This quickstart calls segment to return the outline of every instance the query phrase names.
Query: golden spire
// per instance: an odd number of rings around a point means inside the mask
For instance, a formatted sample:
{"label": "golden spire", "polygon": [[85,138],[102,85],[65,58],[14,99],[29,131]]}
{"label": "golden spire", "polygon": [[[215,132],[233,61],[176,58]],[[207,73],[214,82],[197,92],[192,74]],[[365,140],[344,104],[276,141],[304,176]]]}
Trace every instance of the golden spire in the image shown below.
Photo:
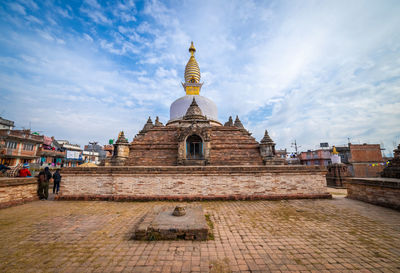
{"label": "golden spire", "polygon": [[333,146],[333,149],[332,154],[337,155],[338,153],[335,146]]}
{"label": "golden spire", "polygon": [[197,62],[195,58],[194,54],[196,50],[193,44],[193,42],[191,42],[191,45],[189,49],[191,56],[185,68],[185,73],[184,75],[185,79],[185,83],[200,83],[200,70]]}
{"label": "golden spire", "polygon": [[189,49],[190,54],[191,52],[191,56],[194,56],[194,54],[196,50],[194,46],[194,45],[192,40],[191,45]]}

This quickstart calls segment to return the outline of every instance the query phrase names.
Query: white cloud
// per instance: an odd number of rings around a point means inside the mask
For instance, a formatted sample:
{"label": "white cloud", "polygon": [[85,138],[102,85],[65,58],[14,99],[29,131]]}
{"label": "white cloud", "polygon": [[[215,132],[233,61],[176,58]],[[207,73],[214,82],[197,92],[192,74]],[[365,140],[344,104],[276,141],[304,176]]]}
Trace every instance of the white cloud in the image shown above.
{"label": "white cloud", "polygon": [[40,25],[44,23],[43,22],[34,16],[30,15],[28,16],[26,16],[25,19],[33,23],[40,24]]}
{"label": "white cloud", "polygon": [[62,17],[66,18],[71,19],[73,18],[71,14],[70,15],[69,11],[61,8],[56,8],[56,12],[62,16]]}
{"label": "white cloud", "polygon": [[34,9],[32,10],[37,10],[38,8],[37,4],[32,0],[19,0],[17,1],[29,8]]}
{"label": "white cloud", "polygon": [[83,36],[85,39],[91,42],[93,42],[93,39],[89,34],[85,33],[84,32]]}
{"label": "white cloud", "polygon": [[[273,1],[269,3],[250,1],[187,1],[180,3],[154,1],[144,2],[144,10],[139,10],[131,0],[103,7],[95,0],[84,2],[80,10],[106,30],[99,31],[92,25],[80,33],[67,33],[66,37],[60,35],[60,30],[42,29],[37,33],[45,40],[10,35],[0,40],[2,44],[27,44],[18,58],[0,57],[2,90],[12,90],[12,94],[25,96],[26,103],[32,101],[26,90],[63,102],[62,109],[42,109],[41,115],[49,115],[54,112],[53,124],[45,122],[39,126],[64,133],[66,138],[91,139],[96,136],[110,137],[125,129],[131,137],[142,127],[148,115],[168,118],[169,103],[184,94],[180,84],[189,54],[187,50],[191,40],[195,41],[196,54],[204,83],[202,94],[214,100],[218,106],[220,121],[225,122],[229,115],[237,115],[259,141],[267,127],[279,147],[289,148],[294,139],[305,149],[313,148],[321,142],[344,144],[349,136],[354,141],[391,144],[393,139],[400,140],[399,124],[400,116],[400,35],[400,6],[394,1],[364,3],[359,1],[309,2],[293,2]],[[81,137],[70,135],[75,127],[84,127]],[[17,13],[26,14],[25,8],[18,4],[11,8]],[[66,128],[54,129],[58,119],[66,123]],[[29,115],[37,119],[41,116],[32,110]],[[86,117],[79,119],[79,114],[68,115],[77,112]],[[69,15],[76,17],[71,8]],[[19,71],[14,74],[3,71]]]}
{"label": "white cloud", "polygon": [[88,4],[91,8],[100,9],[102,8],[100,4],[95,0],[85,0],[85,3]]}
{"label": "white cloud", "polygon": [[17,3],[10,3],[9,6],[12,10],[17,12],[23,15],[26,15],[26,12],[24,7]]}

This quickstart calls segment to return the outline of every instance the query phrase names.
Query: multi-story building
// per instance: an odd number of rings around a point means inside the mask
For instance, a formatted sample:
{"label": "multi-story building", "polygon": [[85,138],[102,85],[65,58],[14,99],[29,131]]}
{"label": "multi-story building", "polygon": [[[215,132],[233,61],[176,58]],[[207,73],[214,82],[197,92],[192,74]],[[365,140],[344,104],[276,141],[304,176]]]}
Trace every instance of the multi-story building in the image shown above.
{"label": "multi-story building", "polygon": [[97,142],[94,143],[96,144],[93,144],[89,143],[89,144],[84,146],[84,151],[96,152],[98,157],[98,160],[95,161],[100,161],[106,158],[107,157],[107,153],[103,148],[103,146],[97,144]]}
{"label": "multi-story building", "polygon": [[[347,175],[355,177],[378,177],[385,166],[385,161],[382,156],[381,149],[379,144],[352,144],[350,143],[346,146],[336,146],[336,150],[340,158],[341,163],[345,164],[347,168]],[[331,164],[331,154],[332,150],[328,148],[329,149],[320,149],[312,151],[302,152],[300,155],[301,163],[305,165],[322,165],[327,166]]]}
{"label": "multi-story building", "polygon": [[300,160],[301,164],[311,166],[316,165],[327,166],[332,163],[331,162],[331,153],[330,149],[319,149],[315,150],[309,150],[306,152],[301,152],[300,155]]}
{"label": "multi-story building", "polygon": [[62,145],[57,142],[54,137],[51,137],[43,136],[43,142],[39,150],[38,154],[40,158],[38,163],[42,166],[56,167],[60,167],[64,165],[66,156],[66,151],[62,146]]}
{"label": "multi-story building", "polygon": [[[383,159],[380,144],[353,144],[349,143],[348,147],[348,151],[345,151],[343,158],[346,158],[346,154],[348,156],[347,160],[349,165],[348,169],[351,175],[355,177],[379,177],[384,168],[385,161]],[[339,156],[341,151],[338,148]],[[346,162],[341,161],[345,164]]]}
{"label": "multi-story building", "polygon": [[82,153],[82,158],[84,162],[88,162],[96,164],[99,164],[100,162],[100,156],[98,152],[92,151],[88,151],[84,150]]}
{"label": "multi-story building", "polygon": [[30,130],[22,130],[0,129],[0,161],[2,164],[6,163],[11,166],[15,166],[21,163],[36,163],[39,157],[38,152],[40,146],[43,142],[43,136],[32,134]]}
{"label": "multi-story building", "polygon": [[65,158],[63,166],[66,167],[73,167],[77,166],[82,163],[83,163],[82,152],[80,145],[76,144],[70,144],[69,141],[65,140],[57,140],[57,141],[66,152],[66,158]]}
{"label": "multi-story building", "polygon": [[14,125],[14,121],[9,120],[5,119],[4,120],[1,116],[0,118],[0,130],[2,129],[6,129],[10,130],[13,129]]}

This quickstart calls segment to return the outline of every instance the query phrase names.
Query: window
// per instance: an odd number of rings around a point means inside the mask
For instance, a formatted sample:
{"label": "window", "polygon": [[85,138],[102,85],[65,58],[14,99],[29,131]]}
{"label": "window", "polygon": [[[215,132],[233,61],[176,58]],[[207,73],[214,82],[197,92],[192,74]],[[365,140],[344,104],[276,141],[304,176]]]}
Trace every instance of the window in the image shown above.
{"label": "window", "polygon": [[8,141],[6,145],[7,148],[12,149],[16,149],[17,147],[17,142],[9,141]]}
{"label": "window", "polygon": [[34,146],[33,144],[25,144],[27,143],[23,144],[23,149],[25,150],[32,151]]}
{"label": "window", "polygon": [[202,140],[199,136],[195,135],[191,135],[193,136],[189,136],[186,141],[186,149],[187,159],[203,159],[203,153]]}

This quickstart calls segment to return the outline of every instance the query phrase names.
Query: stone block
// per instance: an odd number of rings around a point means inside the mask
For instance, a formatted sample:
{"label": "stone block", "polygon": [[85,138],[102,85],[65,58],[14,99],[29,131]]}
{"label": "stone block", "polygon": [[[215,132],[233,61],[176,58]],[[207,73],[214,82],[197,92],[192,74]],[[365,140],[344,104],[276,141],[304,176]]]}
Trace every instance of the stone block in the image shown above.
{"label": "stone block", "polygon": [[181,216],[173,216],[174,206],[158,206],[142,218],[135,229],[132,239],[139,240],[176,240],[180,239],[187,240],[197,240],[199,241],[206,240],[208,235],[208,228],[202,208],[200,205],[186,205],[186,214]]}

